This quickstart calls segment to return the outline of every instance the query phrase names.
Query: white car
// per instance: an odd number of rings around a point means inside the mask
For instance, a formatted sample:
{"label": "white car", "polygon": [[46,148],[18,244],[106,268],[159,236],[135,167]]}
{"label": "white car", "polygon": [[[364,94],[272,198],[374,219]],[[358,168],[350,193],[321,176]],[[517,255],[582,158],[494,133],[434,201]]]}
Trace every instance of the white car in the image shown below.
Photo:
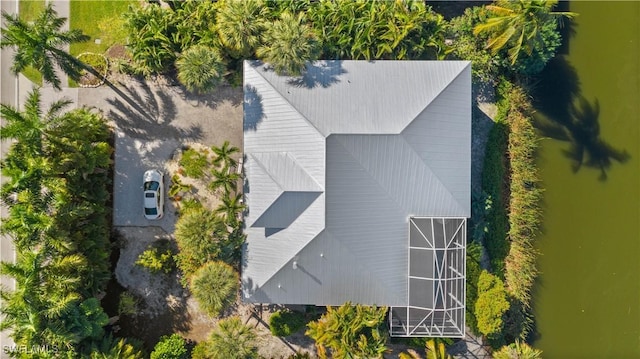
{"label": "white car", "polygon": [[145,172],[143,177],[144,205],[144,215],[146,219],[153,220],[159,219],[163,216],[164,200],[164,176],[162,172],[155,170],[149,170]]}

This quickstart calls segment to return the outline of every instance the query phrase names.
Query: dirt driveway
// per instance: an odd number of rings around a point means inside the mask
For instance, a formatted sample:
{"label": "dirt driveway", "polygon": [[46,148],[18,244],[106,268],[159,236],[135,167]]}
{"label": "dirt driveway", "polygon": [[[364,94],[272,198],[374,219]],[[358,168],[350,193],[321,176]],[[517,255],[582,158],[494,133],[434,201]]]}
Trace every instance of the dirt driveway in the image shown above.
{"label": "dirt driveway", "polygon": [[167,172],[166,164],[176,150],[189,142],[198,142],[207,146],[221,145],[225,139],[242,149],[242,88],[221,87],[210,95],[195,95],[187,93],[180,87],[153,84],[143,81],[131,80],[115,89],[105,86],[94,89],[81,89],[78,94],[78,104],[92,106],[102,110],[104,114],[116,123],[115,152],[114,197],[114,227],[133,226],[137,227],[158,226],[168,233],[172,233],[175,225],[175,209],[171,201],[166,201],[164,218],[157,221],[146,220],[142,214],[142,174],[148,169],[155,168],[165,172],[165,185],[167,185],[171,174]]}

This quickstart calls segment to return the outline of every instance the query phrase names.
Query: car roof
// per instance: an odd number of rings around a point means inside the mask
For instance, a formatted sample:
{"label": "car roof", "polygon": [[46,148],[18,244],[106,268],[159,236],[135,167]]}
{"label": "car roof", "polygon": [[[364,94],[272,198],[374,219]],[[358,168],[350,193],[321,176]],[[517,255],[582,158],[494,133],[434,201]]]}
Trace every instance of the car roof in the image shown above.
{"label": "car roof", "polygon": [[157,208],[156,191],[145,191],[144,194],[144,206],[148,208]]}

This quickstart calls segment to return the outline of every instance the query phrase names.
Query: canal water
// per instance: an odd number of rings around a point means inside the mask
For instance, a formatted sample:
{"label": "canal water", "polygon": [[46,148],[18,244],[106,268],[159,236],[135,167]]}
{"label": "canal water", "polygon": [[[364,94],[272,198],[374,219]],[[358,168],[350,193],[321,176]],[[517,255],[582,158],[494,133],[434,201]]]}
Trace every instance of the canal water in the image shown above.
{"label": "canal water", "polygon": [[568,7],[579,15],[568,30],[572,34],[562,52],[566,54],[557,58],[546,69],[534,92],[538,111],[537,125],[544,137],[539,154],[539,166],[546,191],[544,197],[544,229],[537,241],[541,254],[538,264],[541,272],[534,293],[534,308],[537,335],[534,346],[543,350],[543,358],[640,358],[640,1],[572,1]]}

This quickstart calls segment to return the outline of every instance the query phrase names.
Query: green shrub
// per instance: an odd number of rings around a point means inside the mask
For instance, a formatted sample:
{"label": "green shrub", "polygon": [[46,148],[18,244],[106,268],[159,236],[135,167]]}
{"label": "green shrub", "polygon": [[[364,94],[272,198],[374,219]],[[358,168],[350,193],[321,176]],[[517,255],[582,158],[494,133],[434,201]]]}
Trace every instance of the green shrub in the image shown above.
{"label": "green shrub", "polygon": [[175,267],[175,264],[173,258],[174,254],[170,248],[161,248],[152,246],[140,254],[136,262],[136,264],[147,269],[152,273],[157,273],[161,271],[168,273],[172,272]]}
{"label": "green shrub", "polygon": [[150,359],[188,359],[188,351],[186,346],[186,342],[184,338],[177,334],[174,334],[170,336],[165,336],[161,337],[159,342],[155,346],[153,351],[151,352]]}
{"label": "green shrub", "polygon": [[216,49],[207,46],[197,45],[188,49],[181,54],[176,61],[176,67],[178,71],[178,79],[188,90],[203,93],[210,92],[221,83],[225,70],[225,65],[220,55]]}
{"label": "green shrub", "polygon": [[508,125],[499,119],[494,125],[490,131],[487,144],[482,177],[482,184],[483,190],[491,199],[491,208],[486,211],[485,217],[486,233],[484,233],[484,242],[493,270],[497,273],[503,273],[504,269],[504,261],[509,249],[509,244],[507,239],[508,221],[505,198],[508,193],[508,184],[505,182],[507,178],[507,164],[506,153],[508,138]]}
{"label": "green shrub", "polygon": [[271,333],[275,336],[283,337],[288,336],[298,331],[304,327],[306,323],[304,314],[293,311],[281,310],[272,314],[269,322],[269,326]]}
{"label": "green shrub", "polygon": [[218,325],[211,334],[207,343],[207,350],[208,358],[213,359],[255,359],[259,358],[255,344],[256,336],[252,328],[243,324],[239,317],[229,317],[219,321]]}
{"label": "green shrub", "polygon": [[481,6],[477,6],[465,9],[464,15],[451,19],[447,33],[447,38],[453,39],[454,44],[453,49],[453,53],[454,57],[462,60],[467,60],[472,62],[472,73],[474,77],[481,81],[487,81],[493,78],[499,70],[500,61],[497,57],[492,55],[485,47],[487,37],[481,34],[477,35],[473,35],[473,29],[476,25],[485,21],[487,17],[487,12],[485,8]]}
{"label": "green shrub", "polygon": [[191,353],[191,359],[210,359],[207,348],[208,344],[206,341],[202,341],[197,344],[193,349]]}
{"label": "green shrub", "polygon": [[221,218],[217,216],[210,211],[203,208],[199,208],[183,212],[176,223],[175,236],[178,248],[178,253],[175,257],[178,266],[187,279],[204,264],[210,261],[217,260],[223,260],[229,264],[235,256],[236,246],[230,244],[229,235],[226,226]]}
{"label": "green shrub", "polygon": [[478,328],[481,333],[492,339],[499,338],[504,324],[503,317],[509,308],[509,303],[503,282],[497,277],[483,270],[479,277],[477,286],[478,292],[478,297],[474,309]]}
{"label": "green shrub", "polygon": [[516,340],[515,342],[507,346],[504,346],[498,350],[493,352],[493,357],[496,359],[542,359],[542,351],[531,347],[527,343]]}
{"label": "green shrub", "polygon": [[384,323],[386,316],[387,308],[381,307],[358,305],[353,306],[349,301],[339,307],[327,307],[327,312],[319,319],[308,324],[307,335],[314,339],[319,352],[324,353],[327,346],[331,351],[332,357],[338,359],[343,358],[380,358],[387,350],[386,344],[387,338],[386,327]]}
{"label": "green shrub", "polygon": [[235,302],[239,288],[239,277],[237,272],[229,265],[221,261],[215,261],[206,263],[194,273],[190,280],[190,290],[200,305],[201,309],[211,316],[219,316],[221,313]]}
{"label": "green shrub", "polygon": [[477,321],[474,310],[478,295],[477,285],[482,270],[480,264],[482,252],[482,246],[476,242],[472,242],[467,245],[466,270],[466,317],[465,315],[466,324],[474,333],[478,333]]}
{"label": "green shrub", "polygon": [[127,315],[131,316],[137,314],[138,310],[138,305],[139,303],[137,298],[132,294],[128,292],[122,292],[119,297],[118,310],[118,315]]}
{"label": "green shrub", "polygon": [[183,152],[181,157],[179,161],[180,166],[182,166],[186,175],[193,178],[199,179],[203,178],[205,174],[205,170],[210,166],[207,156],[207,154],[192,148],[189,148]]}

